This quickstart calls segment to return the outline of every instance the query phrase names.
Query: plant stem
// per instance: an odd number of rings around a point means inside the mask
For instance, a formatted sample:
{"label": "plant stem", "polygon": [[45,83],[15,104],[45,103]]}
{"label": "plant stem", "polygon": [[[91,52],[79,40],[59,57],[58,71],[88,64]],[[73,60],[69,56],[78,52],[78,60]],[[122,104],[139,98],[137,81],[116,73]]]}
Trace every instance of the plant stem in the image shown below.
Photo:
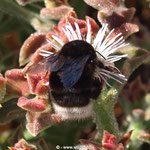
{"label": "plant stem", "polygon": [[105,89],[103,90],[101,94],[97,100],[93,100],[93,110],[94,110],[93,114],[94,120],[97,126],[98,131],[100,135],[100,141],[102,141],[103,135],[103,131],[106,130],[110,133],[113,134],[119,139],[119,130],[117,122],[115,117],[114,110],[114,104],[115,104],[117,100],[118,94],[117,90],[116,90],[113,88],[112,88],[108,91]]}

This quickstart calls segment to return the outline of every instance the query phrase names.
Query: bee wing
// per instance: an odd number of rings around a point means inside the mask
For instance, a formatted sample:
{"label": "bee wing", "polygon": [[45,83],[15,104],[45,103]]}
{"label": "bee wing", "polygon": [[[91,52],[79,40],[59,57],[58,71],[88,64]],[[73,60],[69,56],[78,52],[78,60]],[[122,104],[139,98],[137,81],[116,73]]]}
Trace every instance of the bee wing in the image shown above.
{"label": "bee wing", "polygon": [[33,74],[40,74],[41,72],[45,72],[49,71],[50,72],[52,70],[56,71],[60,69],[59,68],[64,64],[59,62],[63,59],[58,59],[59,57],[59,53],[54,53],[56,54],[53,54],[47,57],[45,57],[38,62],[30,66],[26,72],[26,73]]}
{"label": "bee wing", "polygon": [[65,61],[63,65],[60,69],[59,75],[62,83],[63,83],[64,87],[69,88],[73,87],[74,84],[75,86],[75,84],[79,79],[81,76],[87,61],[89,59],[89,55],[84,55],[86,56],[81,56],[75,59],[71,59],[71,58]]}

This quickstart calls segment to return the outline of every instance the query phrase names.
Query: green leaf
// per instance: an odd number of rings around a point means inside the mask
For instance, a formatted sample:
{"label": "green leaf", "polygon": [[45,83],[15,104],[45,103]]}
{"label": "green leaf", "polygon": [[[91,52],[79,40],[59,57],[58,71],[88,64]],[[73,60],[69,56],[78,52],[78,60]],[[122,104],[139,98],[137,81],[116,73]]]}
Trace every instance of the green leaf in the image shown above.
{"label": "green leaf", "polygon": [[[128,54],[129,58],[124,61],[122,65],[121,70],[126,77],[128,79],[130,76],[135,70],[137,68],[142,64],[146,62],[150,57],[150,52],[144,49],[137,47],[134,46],[130,44],[128,46],[122,49],[121,49],[123,53],[124,54]],[[115,84],[115,87],[118,91],[119,92],[126,83],[126,82],[126,81],[122,83],[124,84]]]}
{"label": "green leaf", "polygon": [[[100,134],[100,141],[102,140],[103,132],[103,130],[106,130],[112,134],[114,134],[118,139],[119,137],[119,131],[115,116],[114,111],[114,105],[117,101],[120,91],[126,83],[124,80],[123,84],[115,83],[110,90],[109,90],[105,88],[102,90],[101,94],[97,100],[95,101],[93,101],[93,106],[94,114],[93,112],[94,121],[96,122],[98,130]],[[128,79],[135,69],[143,63],[150,58],[150,52],[147,51],[143,49],[129,45],[130,46],[126,47],[120,51],[121,53],[130,55],[129,56],[129,58],[125,60],[122,64],[121,69],[123,73]]]}
{"label": "green leaf", "polygon": [[104,130],[107,130],[109,133],[114,134],[119,140],[119,133],[118,124],[117,124],[114,112],[114,105],[116,102],[118,95],[118,93],[116,89],[112,88],[109,90],[106,88],[104,88],[101,94],[97,100],[93,100],[93,108],[94,112],[93,113],[94,121],[97,125],[98,130],[100,134],[100,141],[102,141],[103,133]]}

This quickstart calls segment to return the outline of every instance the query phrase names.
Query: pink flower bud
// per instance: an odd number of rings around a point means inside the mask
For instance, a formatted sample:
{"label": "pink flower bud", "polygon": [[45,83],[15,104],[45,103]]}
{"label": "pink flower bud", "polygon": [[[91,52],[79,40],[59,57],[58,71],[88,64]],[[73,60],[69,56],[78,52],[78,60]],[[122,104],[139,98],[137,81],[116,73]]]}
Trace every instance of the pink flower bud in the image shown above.
{"label": "pink flower bud", "polygon": [[27,110],[28,111],[37,112],[44,111],[46,108],[46,99],[43,99],[39,97],[38,99],[37,97],[33,99],[28,99],[24,97],[20,97],[18,101],[17,105],[23,109]]}
{"label": "pink flower bud", "polygon": [[110,150],[114,150],[114,149],[116,146],[116,137],[112,134],[111,134],[105,130],[103,133],[103,138],[102,142],[103,148],[109,149]]}

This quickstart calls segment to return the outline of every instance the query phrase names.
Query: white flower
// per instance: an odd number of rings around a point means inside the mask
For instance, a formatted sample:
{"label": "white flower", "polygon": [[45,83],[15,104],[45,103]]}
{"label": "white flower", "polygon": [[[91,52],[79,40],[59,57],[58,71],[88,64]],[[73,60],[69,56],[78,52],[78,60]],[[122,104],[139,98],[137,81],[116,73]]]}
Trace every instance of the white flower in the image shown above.
{"label": "white flower", "polygon": [[[87,34],[86,36],[81,33],[78,25],[76,22],[74,23],[75,27],[75,31],[74,29],[70,23],[67,24],[63,30],[69,42],[76,40],[82,40],[87,42],[92,45],[96,53],[98,59],[102,62],[104,66],[110,68],[112,68],[116,71],[109,71],[105,69],[101,68],[98,69],[97,76],[100,80],[102,80],[109,86],[111,86],[107,81],[106,79],[110,78],[116,81],[121,84],[122,82],[119,80],[123,80],[125,81],[127,80],[124,75],[120,72],[118,68],[114,66],[114,62],[115,62],[123,58],[128,57],[128,55],[127,54],[121,55],[113,55],[118,49],[124,47],[129,44],[126,44],[124,39],[122,35],[122,33],[120,33],[116,35],[112,38],[111,35],[114,31],[114,29],[112,29],[108,34],[108,24],[104,24],[100,29],[95,37],[92,35],[91,26],[88,18],[87,23]],[[54,35],[52,35],[53,40],[48,40],[51,45],[54,49],[58,51],[62,49],[62,48],[65,44],[62,40]],[[47,57],[51,55],[53,53],[45,50],[41,50],[40,56],[41,55]]]}

